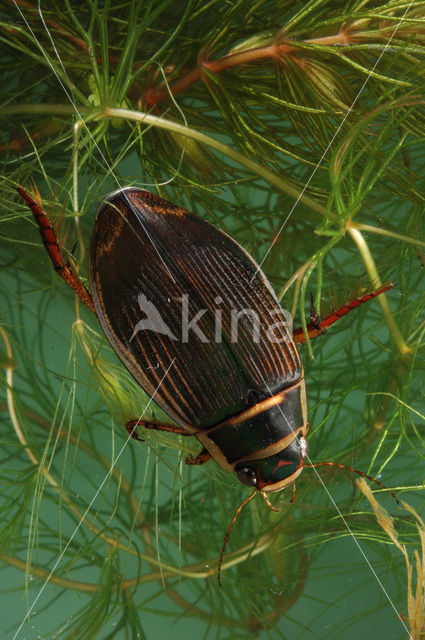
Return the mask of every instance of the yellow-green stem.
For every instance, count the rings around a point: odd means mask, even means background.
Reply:
[[[212,148],[237,162],[251,171],[282,192],[287,194],[300,201],[313,210],[322,215],[329,215],[324,207],[287,181],[278,176],[272,171],[266,168],[267,167],[248,158],[227,145],[195,129],[164,118],[142,112],[123,109],[117,109],[107,108],[104,112],[104,116],[110,118],[118,118],[143,123],[174,132],[181,135],[195,140]]]
[[[373,287],[380,287],[381,281],[374,260],[364,237],[357,227],[348,226],[347,231],[351,236],[357,247],[364,263]],[[377,298],[380,305],[383,315],[399,353],[402,357],[410,353],[411,349],[406,343],[395,321],[387,300],[384,293]]]
[[[420,240],[415,238],[394,232],[384,228],[378,228],[371,225],[360,223],[351,223],[351,227],[359,230],[385,236],[396,239],[400,241],[405,242],[412,244],[416,246],[420,246],[425,247],[425,241]]]
[[[30,574],[38,577],[41,579],[45,579],[49,578],[49,582],[65,588],[85,592],[96,592],[100,591],[102,587],[97,584],[89,583],[62,578],[50,572],[50,570],[46,570],[32,564],[29,567]],[[8,554],[2,554],[2,560],[20,570],[24,571],[28,570],[27,563],[15,557]]]

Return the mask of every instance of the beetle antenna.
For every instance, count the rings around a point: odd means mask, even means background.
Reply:
[[[380,487],[389,492],[392,497],[396,500],[397,504],[399,504],[399,501],[395,494],[391,491],[383,484],[373,477],[363,472],[358,470],[351,467],[346,466],[342,464],[331,461],[326,461],[322,462],[318,462],[313,464],[305,464],[304,467],[309,468],[315,468],[319,466],[325,466],[323,465],[333,466],[355,473],[360,476],[364,477],[380,486]]]
[[[230,534],[237,519],[240,513],[243,508],[250,500],[254,498],[258,491],[257,487],[253,493],[246,498],[239,506],[237,509],[229,527],[226,534],[221,551],[218,564],[217,575],[218,583],[220,587],[222,586],[221,581],[221,570],[224,553]]]

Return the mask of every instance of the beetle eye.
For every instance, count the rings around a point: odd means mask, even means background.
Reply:
[[[252,468],[248,467],[242,467],[236,471],[237,476],[240,482],[246,485],[251,486],[257,486],[257,480],[255,472]]]

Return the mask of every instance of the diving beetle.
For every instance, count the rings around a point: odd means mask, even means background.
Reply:
[[[140,426],[195,436],[203,447],[199,455],[189,460],[190,464],[200,464],[211,458],[228,472],[235,473],[240,482],[255,489],[238,510],[259,491],[270,505],[266,494],[293,485],[303,468],[307,452],[308,427],[305,382],[297,345],[306,340],[301,328],[293,331],[272,287],[254,259],[231,237],[203,219],[149,192],[132,187],[121,189],[104,199],[98,210],[90,246],[89,272],[90,292],[63,258],[52,226],[40,205],[19,186],[18,192],[34,214],[46,249],[56,270],[95,314],[112,348],[138,383],[178,426],[134,421],[127,425],[130,434],[137,438],[136,429]],[[320,321],[312,309],[308,331],[310,338],[319,335],[338,319],[359,305],[391,288],[391,284],[356,299]]]

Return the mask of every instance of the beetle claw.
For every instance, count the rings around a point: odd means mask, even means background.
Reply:
[[[318,314],[315,309],[313,297],[313,293],[310,293],[310,325],[315,329],[320,329],[320,319]]]
[[[144,442],[144,439],[139,436],[136,431],[136,428],[138,424],[138,421],[129,421],[126,425],[126,429],[130,437],[135,440],[142,442]]]
[[[203,464],[209,460],[211,459],[211,455],[206,449],[202,449],[200,453],[197,455],[191,455],[187,456],[185,462],[189,465],[199,465]]]

